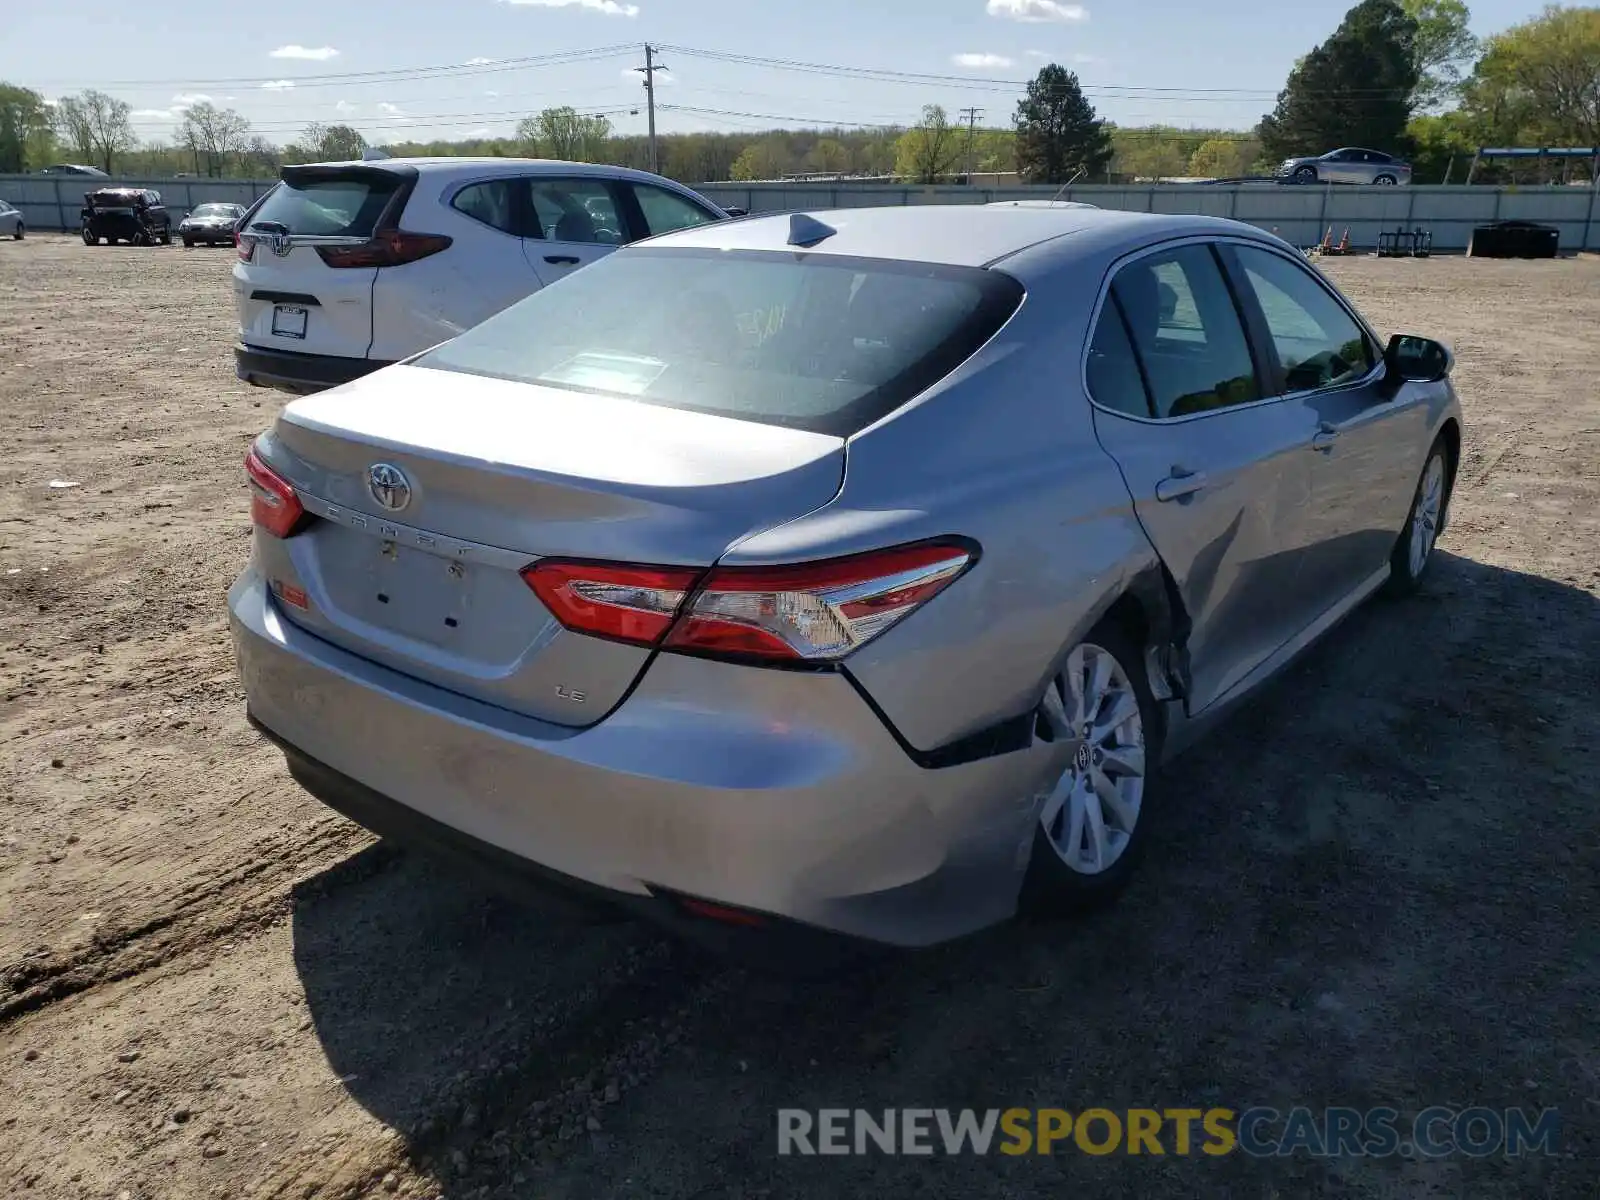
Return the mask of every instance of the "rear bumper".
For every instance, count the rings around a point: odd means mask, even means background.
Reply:
[[[235,343],[236,377],[250,384],[303,394],[324,390],[350,382],[392,364],[386,361],[299,353]]]
[[[287,749],[295,774],[313,793],[382,834],[401,821],[412,839],[449,850],[453,842],[522,872],[598,889],[672,924],[662,894],[694,897],[840,934],[906,947],[937,943],[1004,920],[1014,912],[1032,832],[1039,783],[1052,764],[1045,746],[933,771],[914,765],[842,674],[774,671],[660,654],[623,705],[597,725],[578,730],[528,718],[447,692],[349,654],[299,629],[281,615],[261,578],[249,569],[230,592],[230,622],[251,716]]]

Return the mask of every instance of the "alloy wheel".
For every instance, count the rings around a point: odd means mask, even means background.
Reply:
[[[1419,490],[1412,522],[1409,552],[1409,566],[1413,578],[1420,575],[1427,562],[1435,543],[1444,494],[1444,466],[1442,457],[1436,454],[1429,459]]]
[[[1046,796],[1039,817],[1045,837],[1068,868],[1083,875],[1099,875],[1114,865],[1129,846],[1140,812],[1146,777],[1146,738],[1136,690],[1126,670],[1109,650],[1087,641],[1073,650],[1062,670],[1047,689],[1041,709],[1041,732],[1051,741],[1073,744],[1073,756]]]

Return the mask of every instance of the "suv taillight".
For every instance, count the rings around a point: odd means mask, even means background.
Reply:
[[[718,657],[795,664],[837,661],[878,636],[938,594],[974,563],[977,548],[965,540],[941,539],[836,559],[773,567],[722,567],[704,575],[692,569],[545,561],[525,569],[524,578],[565,628],[611,639]]]
[[[256,239],[247,235],[242,235],[236,228],[233,234],[237,256],[240,261],[248,263],[252,261],[256,243]]]
[[[245,464],[251,490],[251,522],[266,532],[280,538],[288,537],[295,532],[305,515],[305,511],[293,487],[269,467],[253,448],[247,454]]]
[[[416,261],[445,250],[453,243],[449,236],[393,230],[378,232],[366,243],[353,246],[317,246],[317,253],[330,268],[351,268],[393,267]]]

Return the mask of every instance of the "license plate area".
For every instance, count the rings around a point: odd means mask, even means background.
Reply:
[[[279,304],[274,306],[271,324],[271,333],[276,336],[293,338],[303,340],[307,334],[309,313],[306,307]]]

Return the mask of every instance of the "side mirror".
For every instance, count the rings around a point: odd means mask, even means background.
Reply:
[[[1415,335],[1396,334],[1390,340],[1385,351],[1384,360],[1389,373],[1397,382],[1437,382],[1445,379],[1451,374],[1454,364],[1453,353],[1443,342]]]

